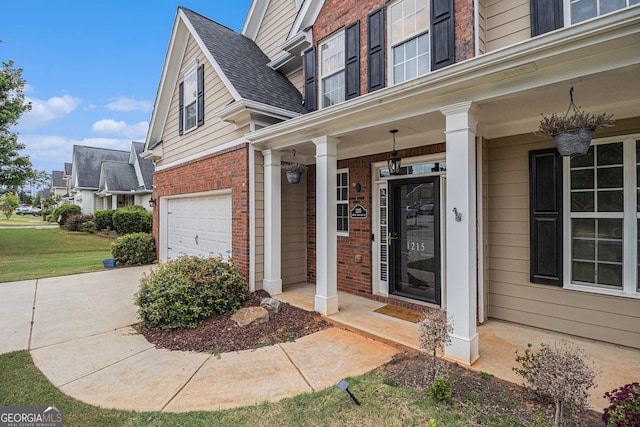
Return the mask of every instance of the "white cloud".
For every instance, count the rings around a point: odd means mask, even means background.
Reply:
[[[129,138],[130,140],[143,141],[146,139],[146,135],[148,128],[148,122],[143,121],[130,125],[123,121],[116,121],[112,119],[103,119],[93,124],[92,131],[96,133],[109,134]]]
[[[95,122],[92,126],[92,131],[97,133],[110,134],[117,134],[123,131],[127,126],[126,122],[122,121],[117,121],[110,119],[105,119]]]
[[[126,112],[135,111],[150,112],[152,108],[152,103],[149,101],[140,101],[130,98],[122,97],[118,97],[116,100],[107,104],[106,107],[108,110]]]
[[[19,125],[23,129],[31,129],[65,116],[71,113],[81,103],[81,99],[68,95],[64,95],[61,97],[52,97],[47,100],[26,97],[25,99],[33,104],[31,111],[24,114],[20,119]]]

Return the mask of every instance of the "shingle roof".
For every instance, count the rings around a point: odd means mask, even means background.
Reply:
[[[141,154],[144,150],[144,143],[138,142],[133,142],[133,146],[138,159],[139,164],[143,179],[145,188],[151,191],[153,183],[153,175],[155,168],[152,160],[142,158]]]
[[[52,187],[66,188],[66,183],[64,179],[64,172],[62,171],[52,171]]]
[[[93,188],[98,189],[99,186],[100,172],[102,162],[111,160],[128,163],[130,152],[117,150],[74,145],[73,150],[73,163],[77,178],[77,187],[86,188]]]
[[[292,83],[284,76],[268,66],[270,60],[252,40],[222,25],[186,8],[180,7],[227,78],[243,99],[249,100],[303,114],[305,111],[302,104],[302,96]]]
[[[102,172],[104,176],[106,187],[109,191],[118,192],[136,190],[139,186],[137,177],[135,171],[134,165],[127,163],[116,161],[104,161],[102,164]]]
[[[69,163],[65,162],[64,165],[64,174],[70,176],[72,173],[72,163]]]

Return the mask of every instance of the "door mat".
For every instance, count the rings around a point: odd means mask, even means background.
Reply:
[[[417,323],[424,318],[424,313],[409,309],[389,304],[388,304],[373,311],[375,312],[393,317],[414,323]]]

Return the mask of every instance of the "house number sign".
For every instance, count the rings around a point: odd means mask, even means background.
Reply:
[[[351,218],[367,218],[368,216],[367,210],[362,206],[360,205],[355,205],[352,210],[351,208],[350,214]]]

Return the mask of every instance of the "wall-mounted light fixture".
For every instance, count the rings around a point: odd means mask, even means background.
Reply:
[[[156,205],[157,200],[152,196],[149,200],[149,206],[152,208],[154,208]]]
[[[401,166],[401,160],[397,153],[395,145],[396,141],[395,137],[398,130],[394,129],[389,131],[393,136],[393,146],[391,156],[388,160],[388,167],[390,175],[399,175]]]

